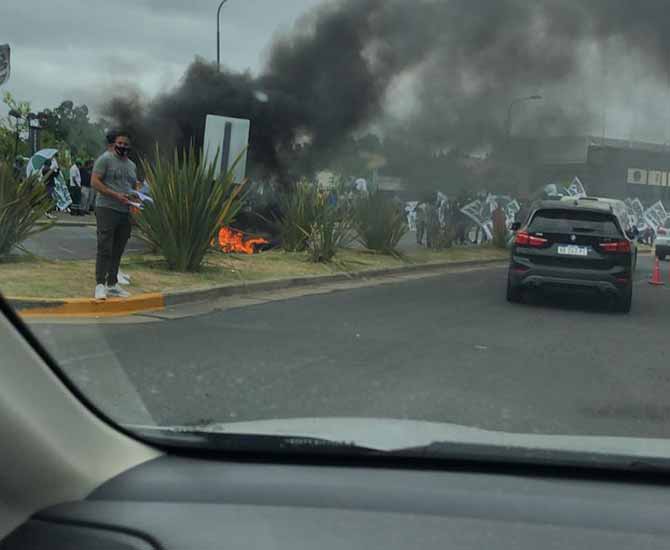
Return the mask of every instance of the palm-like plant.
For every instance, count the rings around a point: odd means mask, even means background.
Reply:
[[[281,196],[279,201],[280,211],[280,217],[276,221],[282,246],[285,251],[296,252],[305,251],[308,245],[309,232],[316,221],[318,214],[318,190],[316,186],[306,182],[300,182]]]
[[[348,216],[346,210],[330,204],[325,197],[320,197],[317,202],[316,217],[310,229],[302,231],[308,238],[307,245],[310,261],[317,263],[330,263],[340,248],[345,248],[351,244],[354,234],[351,220]]]
[[[146,204],[136,220],[143,236],[166,260],[170,269],[177,271],[198,271],[211,244],[222,227],[230,224],[242,205],[242,185],[233,182],[235,164],[227,172],[216,176],[216,161],[207,164],[202,153],[192,147],[182,152],[175,150],[171,159],[162,158],[158,150],[153,163],[143,160],[143,166],[154,203]]]
[[[374,191],[369,194],[365,194],[356,199],[353,209],[353,221],[357,234],[359,242],[368,249],[388,254],[396,254],[396,248],[399,242],[409,229],[404,212],[393,200],[379,191]]]
[[[8,255],[16,247],[20,247],[24,240],[33,235],[51,228],[53,224],[46,224],[38,225],[37,221],[45,215],[52,206],[51,198],[37,176],[33,176],[20,180],[15,177],[11,168],[5,164],[0,164],[0,258]]]

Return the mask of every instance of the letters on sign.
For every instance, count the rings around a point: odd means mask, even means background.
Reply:
[[[627,183],[635,185],[645,185],[661,187],[667,187],[670,183],[670,173],[666,171],[641,169],[637,168],[628,169]]]

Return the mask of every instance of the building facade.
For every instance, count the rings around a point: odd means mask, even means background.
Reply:
[[[592,137],[587,136],[574,138],[554,138],[537,141],[533,147],[533,187],[537,189],[552,182],[569,181],[576,176],[581,180],[589,195],[609,197],[623,199],[628,197],[640,199],[646,206],[660,200],[670,207],[670,146],[658,144]]]

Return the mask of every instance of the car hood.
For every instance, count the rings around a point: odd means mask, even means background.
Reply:
[[[567,452],[665,459],[670,459],[670,440],[650,438],[599,436],[531,434],[494,431],[448,423],[438,423],[399,419],[375,418],[292,418],[186,426],[126,426],[130,429],[145,430],[149,429],[176,432],[196,432],[216,434],[234,434],[314,438],[351,444],[381,451],[397,451],[402,449],[424,447],[437,443],[448,443],[499,447],[508,449]]]

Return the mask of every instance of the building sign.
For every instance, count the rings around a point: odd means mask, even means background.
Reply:
[[[636,168],[628,168],[627,182],[628,184],[637,185],[646,185],[658,187],[667,187],[670,183],[670,175],[667,171],[653,170],[648,170]]]
[[[220,173],[226,173],[234,167],[233,178],[234,183],[242,183],[246,176],[247,150],[249,141],[250,125],[250,120],[218,116],[209,114],[206,118],[204,141],[205,156],[206,162],[211,163],[218,157],[218,163],[215,168],[217,177]]]

